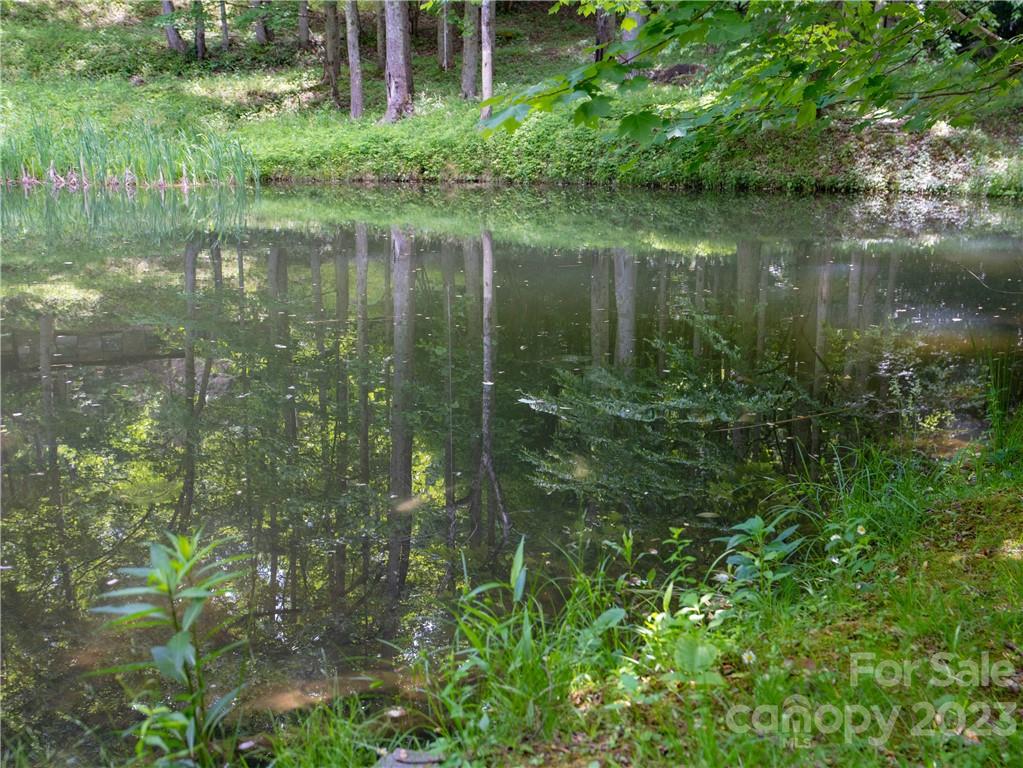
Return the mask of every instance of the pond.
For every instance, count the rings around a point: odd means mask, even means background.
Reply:
[[[775,493],[784,477],[813,476],[814,466],[877,436],[896,434],[922,449],[948,453],[983,429],[986,369],[1023,346],[1023,208],[984,202],[690,196],[646,191],[342,189],[121,195],[7,191],[3,209],[3,669],[6,734],[86,753],[133,719],[123,689],[109,677],[82,677],[92,670],[147,655],[148,639],[111,633],[89,609],[99,594],[124,579],[117,568],[145,561],[146,543],[169,529],[234,537],[228,548],[254,554],[253,575],[217,607],[221,638],[248,636],[248,712],[283,712],[384,682],[384,689],[415,689],[407,665],[420,652],[445,642],[454,590],[500,570],[523,535],[533,578],[557,578],[573,561],[602,556],[629,530],[642,550],[658,550],[675,528],[703,569],[721,549],[712,539]]]

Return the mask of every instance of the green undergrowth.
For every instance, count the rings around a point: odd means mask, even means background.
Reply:
[[[1023,682],[1023,497],[1023,417],[1007,423],[1000,448],[975,443],[948,460],[899,451],[864,450],[838,456],[821,468],[820,478],[778,491],[766,513],[731,529],[724,557],[705,575],[687,556],[682,528],[656,553],[635,551],[629,538],[603,544],[599,566],[578,564],[570,578],[552,582],[532,577],[520,546],[506,582],[466,586],[455,615],[456,639],[451,651],[420,661],[426,704],[418,706],[419,727],[397,736],[351,700],[316,712],[278,731],[273,765],[292,768],[330,764],[371,765],[384,747],[433,749],[453,765],[576,766],[677,765],[1011,765],[1023,760],[1019,707]]]
[[[419,55],[415,56],[416,116],[392,126],[377,123],[384,109],[383,78],[374,61],[371,17],[363,19],[367,118],[354,122],[331,104],[314,54],[281,44],[260,48],[241,35],[226,55],[213,46],[210,60],[203,62],[165,51],[144,6],[96,6],[84,20],[73,15],[82,4],[65,7],[4,4],[4,91],[0,107],[0,166],[6,179],[20,178],[23,165],[30,175],[45,176],[52,160],[59,175],[88,166],[92,175],[121,175],[128,169],[172,184],[185,164],[199,181],[243,175],[249,162],[263,181],[327,183],[349,181],[648,186],[724,190],[950,193],[1018,197],[1023,193],[1023,164],[1018,110],[981,116],[980,128],[961,130],[942,126],[923,134],[906,134],[889,125],[858,133],[839,127],[820,132],[767,132],[724,140],[697,160],[690,145],[680,141],[640,148],[601,128],[574,124],[568,112],[532,115],[516,133],[485,136],[478,130],[478,105],[458,98],[458,71],[442,72],[431,54],[432,21],[425,14]],[[498,16],[497,93],[517,91],[584,59],[591,35],[588,24],[567,11],[555,16],[525,5]],[[714,97],[713,85],[670,86],[630,96],[630,106],[672,112]]]

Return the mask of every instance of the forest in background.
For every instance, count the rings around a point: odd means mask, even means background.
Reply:
[[[1021,2],[381,2],[188,1],[0,3],[3,93],[0,97],[3,259],[2,768],[71,765],[284,768],[426,764],[456,766],[977,766],[1023,764],[1023,424],[1020,20]],[[877,669],[909,670],[893,687]],[[864,654],[880,662],[871,674],[855,666]],[[824,191],[925,193],[827,196]]]
[[[803,4],[799,13],[778,21],[769,4],[689,3],[393,3],[392,64],[389,69],[385,3],[266,2],[12,3],[3,3],[3,126],[0,166],[5,179],[56,183],[174,184],[259,178],[265,181],[392,181],[649,185],[717,189],[942,192],[1018,196],[1021,188],[1018,5],[1010,2],[928,4],[926,17],[901,17],[895,3],[887,16],[870,4]],[[481,101],[494,96],[492,124],[498,130],[480,131]],[[834,97],[857,89],[868,111]],[[835,52],[863,64],[836,71]],[[864,29],[890,30],[883,41],[863,38]],[[754,104],[752,124],[734,105]],[[626,67],[630,45],[646,46]],[[751,77],[766,67],[776,67],[777,76]],[[814,38],[811,29],[833,30]]]

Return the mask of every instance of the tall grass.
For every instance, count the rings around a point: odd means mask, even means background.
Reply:
[[[621,545],[605,541],[604,549],[613,552],[588,565],[581,555],[567,556],[572,571],[562,580],[544,579],[528,584],[522,541],[514,555],[508,580],[485,584],[463,592],[455,613],[456,630],[449,650],[441,658],[423,660],[430,719],[435,725],[438,749],[487,761],[494,745],[549,740],[559,734],[587,728],[585,701],[597,694],[609,672],[620,665],[637,638],[629,618],[646,614],[654,597],[630,583],[635,571],[630,536],[626,535]]]
[[[986,394],[987,415],[990,426],[990,443],[993,450],[1002,450],[1007,447],[1010,441],[1010,411],[1023,386],[1023,379],[1020,375],[1019,367],[1020,359],[1007,353],[997,354],[989,350],[986,371]]]
[[[73,131],[58,130],[48,123],[35,122],[23,130],[8,131],[0,143],[0,174],[7,183],[47,183],[56,187],[82,188],[89,186],[126,187],[185,187],[203,184],[257,184],[259,173],[253,160],[236,139],[224,138],[215,134],[160,131],[143,120],[137,120],[124,129],[111,132],[86,119]]]

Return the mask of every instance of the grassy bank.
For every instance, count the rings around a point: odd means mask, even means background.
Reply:
[[[199,181],[247,173],[237,150],[248,156],[264,182],[405,181],[467,183],[646,185],[688,188],[799,191],[889,191],[974,194],[1017,197],[1023,194],[1023,169],[1019,111],[981,116],[978,128],[965,130],[943,127],[921,134],[905,134],[892,127],[857,133],[840,127],[818,132],[768,132],[725,141],[697,163],[687,143],[641,148],[599,129],[574,124],[566,112],[533,115],[518,132],[485,137],[477,129],[478,106],[458,98],[458,71],[442,72],[431,54],[433,19],[422,16],[419,53],[415,58],[416,116],[393,126],[377,124],[384,105],[383,76],[374,62],[371,18],[364,19],[363,52],[367,82],[367,118],[354,122],[330,105],[315,55],[283,44],[266,49],[239,43],[228,53],[201,64],[164,51],[139,5],[104,11],[87,5],[42,13],[28,6],[4,5],[4,137],[0,163],[5,178],[20,178],[24,169],[43,178],[52,164],[61,176],[87,165],[89,176],[122,175],[129,167],[136,176],[173,183],[185,175]],[[498,16],[497,91],[515,91],[584,60],[592,36],[588,22],[567,12],[551,18],[543,8],[525,5]],[[714,97],[716,85],[660,85],[634,98],[663,110]]]
[[[423,663],[425,701],[417,731],[397,732],[387,713],[369,713],[352,700],[316,711],[280,731],[274,749],[275,766],[371,765],[384,747],[430,748],[453,757],[453,765],[1010,765],[1023,759],[1019,711],[1023,678],[1023,542],[1019,535],[1023,522],[1023,418],[1000,432],[999,444],[972,445],[949,458],[929,458],[907,450],[863,451],[835,460],[825,479],[780,490],[770,513],[732,529],[727,560],[719,561],[709,579],[689,566],[682,528],[659,553],[634,552],[628,539],[607,546],[599,568],[580,568],[559,584],[530,578],[517,554],[507,582],[467,589],[457,613],[457,642],[451,652]]]

